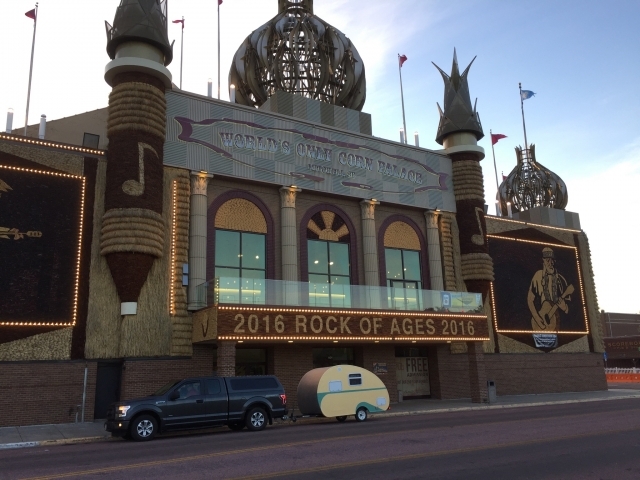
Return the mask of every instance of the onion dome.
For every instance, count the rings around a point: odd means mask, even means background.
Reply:
[[[113,26],[105,21],[108,41],[107,46],[107,52],[112,60],[115,59],[117,47],[126,42],[140,42],[147,43],[159,49],[164,55],[164,66],[171,64],[173,56],[172,46],[169,42],[167,30],[166,0],[122,0],[116,11]]]
[[[444,71],[434,64],[441,74],[445,84],[444,105],[444,113],[438,103],[438,108],[440,115],[440,120],[437,133],[436,141],[441,145],[443,144],[445,137],[453,133],[462,132],[468,132],[474,134],[479,141],[484,135],[478,114],[476,111],[476,105],[471,105],[467,76],[471,66],[476,57],[471,62],[461,75],[460,75],[457,59],[456,51],[454,48],[454,54],[451,75],[447,75]]]
[[[498,191],[498,195],[503,215],[507,213],[507,202],[511,203],[512,212],[520,212],[537,207],[547,207],[557,209],[565,209],[568,201],[567,187],[563,180],[556,174],[536,161],[535,152],[535,145],[531,144],[529,150],[516,147],[517,165],[500,185]]]
[[[249,35],[242,44],[234,56],[229,74],[229,84],[236,85],[236,103],[251,106],[260,106],[277,91],[283,91],[355,110],[361,110],[365,102],[366,90],[365,70],[363,62],[354,45],[344,34],[313,14],[313,0],[279,0],[279,14]]]

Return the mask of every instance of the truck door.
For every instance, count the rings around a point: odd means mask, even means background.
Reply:
[[[214,425],[222,425],[226,423],[228,415],[228,396],[224,382],[217,378],[213,378],[204,380],[206,390],[205,403],[207,418],[207,424]]]
[[[165,419],[165,426],[169,429],[188,428],[202,426],[206,425],[206,417],[205,396],[201,380],[186,380],[169,393],[166,403],[162,408]],[[177,398],[172,401],[171,398],[177,394]]]

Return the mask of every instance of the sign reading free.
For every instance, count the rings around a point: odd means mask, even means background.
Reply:
[[[329,309],[290,309],[274,307],[221,306],[217,308],[217,338],[221,340],[353,340],[395,341],[481,341],[488,340],[487,316],[482,315],[456,314],[441,314],[421,312],[333,310]]]

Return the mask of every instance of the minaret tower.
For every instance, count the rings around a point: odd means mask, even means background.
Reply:
[[[484,150],[476,144],[484,135],[476,109],[471,104],[467,76],[472,63],[460,74],[455,49],[452,70],[450,76],[438,67],[445,84],[444,113],[438,104],[440,119],[436,140],[440,144],[444,146],[446,154],[453,160],[453,181],[457,212],[456,216],[459,227],[462,275],[468,291],[482,293],[485,305],[493,278],[493,262],[488,253],[484,207],[485,202],[482,170],[479,162],[484,158]]]
[[[138,297],[154,261],[163,256],[165,227],[162,217],[163,193],[163,145],[165,137],[166,115],[165,89],[171,87],[171,75],[166,67],[172,60],[172,50],[167,34],[166,0],[121,0],[112,26],[107,23],[107,51],[112,61],[106,65],[105,80],[112,88],[109,100],[107,170],[104,217],[102,226],[101,253],[106,258],[122,304],[122,314],[136,314]]]

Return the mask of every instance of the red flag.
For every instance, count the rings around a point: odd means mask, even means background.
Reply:
[[[504,138],[507,138],[507,136],[502,134],[491,134],[492,145],[494,145],[500,140]]]
[[[182,20],[176,20],[172,21],[172,23],[177,24],[177,23],[181,23],[182,25],[182,29],[184,29],[184,19],[180,19]]]
[[[407,61],[407,59],[406,55],[402,55],[398,57],[400,58],[399,59],[400,67],[402,67],[403,63]]]
[[[34,20],[35,22],[36,18],[36,10],[34,9],[25,13],[25,16]]]
[[[223,2],[223,0],[218,0],[218,5],[221,5]]]

